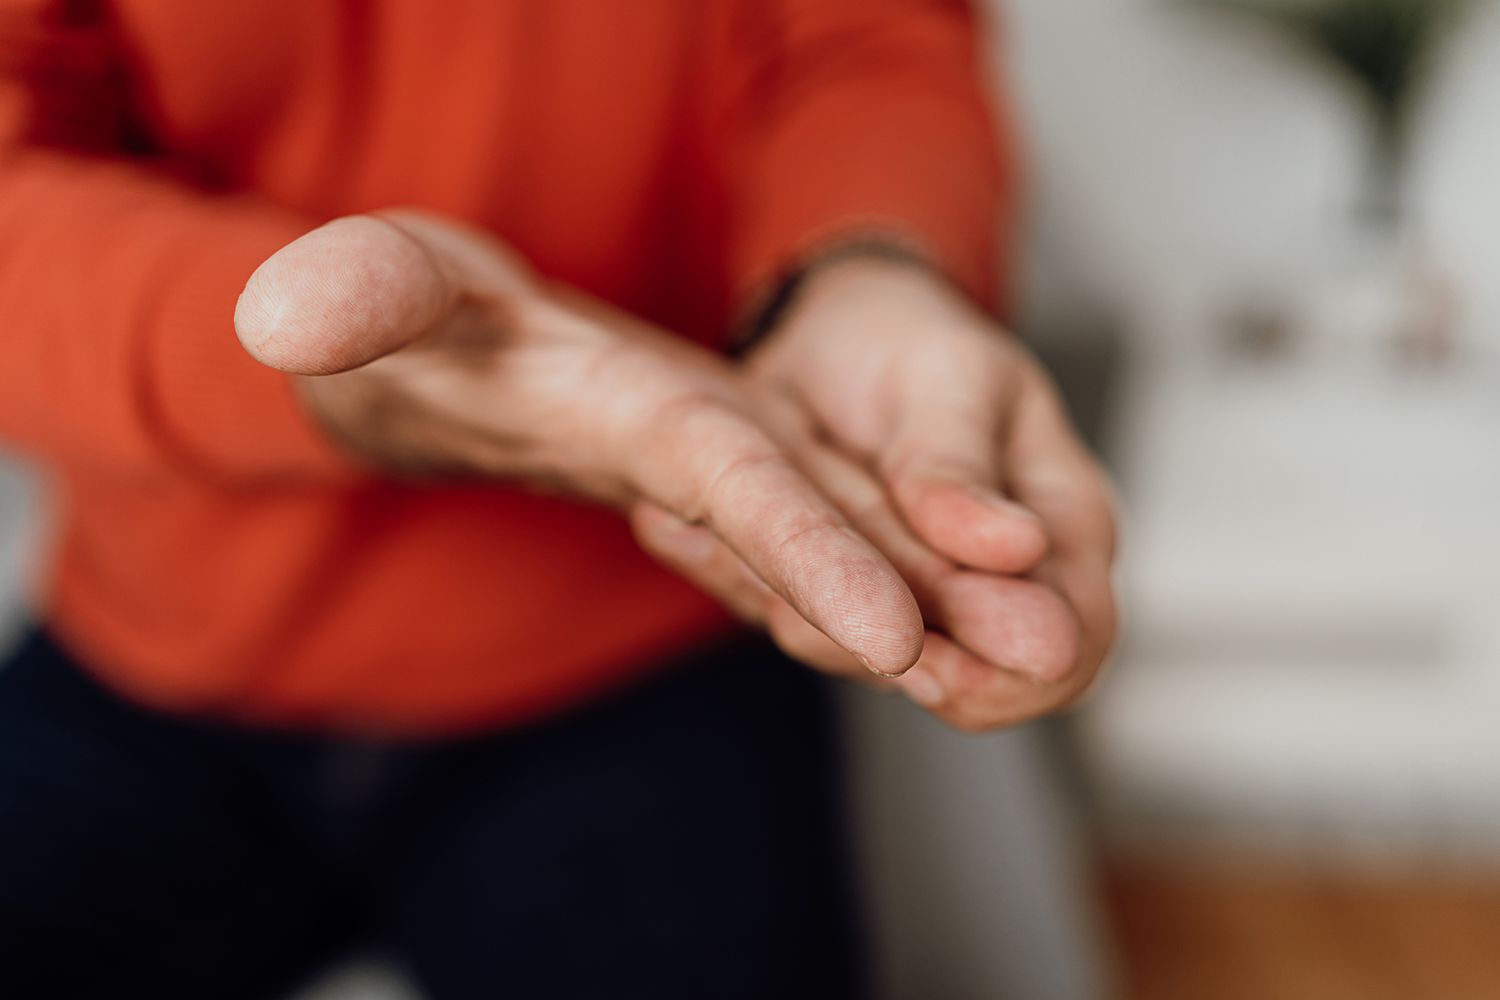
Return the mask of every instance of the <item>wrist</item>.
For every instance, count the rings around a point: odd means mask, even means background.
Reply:
[[[838,244],[812,256],[781,281],[744,327],[744,332],[736,339],[735,353],[744,353],[759,341],[787,324],[792,317],[810,307],[810,302],[864,289],[887,294],[898,292],[925,294],[967,301],[966,297],[924,253],[902,240],[871,238]]]
[[[910,293],[956,295],[958,291],[925,258],[909,255],[895,255],[855,252],[828,260],[808,270],[800,283],[795,299],[786,310],[788,314],[826,299],[851,295],[877,293],[882,295]]]

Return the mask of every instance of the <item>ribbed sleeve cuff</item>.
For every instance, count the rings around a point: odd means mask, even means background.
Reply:
[[[1005,177],[997,151],[974,143],[974,121],[918,101],[904,108],[898,95],[887,101],[872,101],[840,122],[839,137],[812,134],[821,118],[815,117],[779,137],[741,198],[732,261],[738,302],[751,311],[804,265],[846,242],[886,241],[926,260],[987,309],[999,309],[1006,299],[1001,285],[1008,227]]]
[[[301,404],[291,377],[258,364],[239,346],[232,317],[238,297],[257,265],[311,226],[294,217],[252,209],[226,208],[222,225],[186,227],[175,241],[147,335],[145,400],[154,410],[163,440],[188,462],[213,475],[275,481],[311,478],[357,478],[362,470],[323,434]]]

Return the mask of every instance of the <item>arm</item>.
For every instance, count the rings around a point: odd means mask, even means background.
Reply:
[[[541,288],[503,247],[455,223],[410,213],[340,220],[323,227],[266,205],[198,192],[125,153],[134,146],[126,113],[112,103],[123,90],[105,25],[70,23],[54,15],[0,15],[0,363],[0,435],[54,462],[113,475],[193,474],[249,483],[297,482],[370,472],[468,474],[563,489],[627,510],[640,524],[702,523],[742,558],[755,578],[722,595],[731,604],[770,592],[878,672],[899,673],[916,660],[921,634],[911,594],[887,562],[822,498],[750,419],[727,365],[599,307]]]
[[[732,608],[756,621],[758,606],[771,602],[872,671],[891,676],[906,670],[920,653],[922,630],[914,599],[895,569],[810,483],[778,441],[755,419],[753,401],[724,359],[576,293],[538,280],[514,254],[484,233],[424,212],[392,211],[335,220],[280,249],[255,272],[239,301],[234,322],[247,352],[267,365],[295,374],[312,410],[331,433],[376,466],[399,472],[462,474],[537,486],[605,503],[630,515],[639,532],[654,538],[698,536],[731,555],[738,572],[708,588]]]
[[[105,24],[64,22],[58,12],[6,13],[0,20],[0,331],[0,436],[19,448],[62,464],[113,473],[139,474],[167,470],[260,482],[352,475],[353,467],[331,447],[304,414],[288,377],[255,364],[237,347],[231,321],[236,298],[254,267],[313,223],[267,205],[195,191],[145,160],[130,157],[130,120],[119,99],[124,90]]]

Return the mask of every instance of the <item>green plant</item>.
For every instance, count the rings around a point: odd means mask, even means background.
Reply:
[[[1327,60],[1352,81],[1362,93],[1374,117],[1374,157],[1369,210],[1380,217],[1397,215],[1401,174],[1404,169],[1415,98],[1440,42],[1474,0],[1196,0],[1197,5],[1256,17],[1289,35],[1308,51]]]

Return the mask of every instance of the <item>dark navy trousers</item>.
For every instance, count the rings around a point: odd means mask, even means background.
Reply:
[[[627,692],[545,723],[480,737],[421,743],[352,742],[309,733],[256,730],[157,714],[126,702],[91,679],[42,632],[35,632],[0,670],[0,996],[9,1000],[274,998],[351,952],[377,951],[407,969],[433,1000],[839,998],[861,993],[832,714],[823,682],[756,642],[734,642],[688,658]]]

